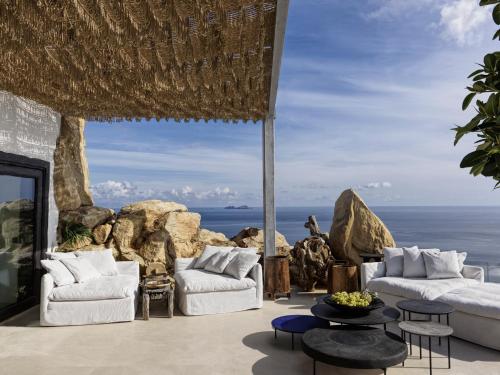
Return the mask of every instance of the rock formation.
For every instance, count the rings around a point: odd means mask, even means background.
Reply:
[[[61,127],[54,154],[54,171],[53,175],[55,200],[59,211],[74,210],[82,206],[89,206],[93,205],[92,197],[89,187],[89,177],[87,161],[85,155],[84,120],[72,117],[63,117],[61,119]]]
[[[343,192],[338,199],[335,204],[333,221],[330,232],[330,247],[332,251],[332,255],[337,259],[347,260],[358,265],[362,262],[359,253],[364,252],[381,253],[384,247],[388,246],[391,247],[395,246],[395,242],[390,232],[384,224],[367,206],[358,194],[351,189]]]
[[[113,228],[112,235],[120,259],[129,260],[135,260],[145,267],[152,263],[163,263],[168,270],[172,270],[176,257],[190,257],[197,256],[204,248],[206,244],[234,246],[235,244],[227,239],[222,233],[216,233],[200,228],[200,217],[199,213],[187,212],[186,206],[172,202],[167,202],[154,200],[135,203],[123,208],[120,212]]]
[[[240,247],[254,247],[258,249],[258,252],[263,253],[264,251],[264,232],[262,229],[251,227],[247,227],[242,230],[235,236],[230,239]],[[282,234],[276,231],[275,242],[278,255],[282,255],[289,256],[291,248],[286,239]]]

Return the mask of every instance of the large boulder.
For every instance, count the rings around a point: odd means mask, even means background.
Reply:
[[[358,194],[354,190],[350,189],[343,192],[335,203],[334,215],[330,233],[330,247],[335,258],[349,261],[358,265],[362,262],[359,253],[365,252],[372,253],[382,253],[384,247],[395,247],[395,242],[391,234],[385,225],[367,206]]]
[[[88,166],[85,154],[84,120],[79,118],[62,116],[61,121],[60,133],[56,144],[56,148],[54,154],[54,171],[53,176],[55,200],[59,211],[75,210],[82,206],[89,206],[93,205],[92,196],[89,187],[89,177]]]
[[[311,236],[303,240],[297,241],[290,254],[290,268],[291,282],[306,291],[314,291],[317,286],[327,286],[327,276],[328,264],[332,259],[329,246],[321,236]]]
[[[259,253],[264,253],[264,232],[262,229],[251,227],[247,227],[242,230],[235,236],[230,240],[235,242],[237,246],[246,248],[249,247],[253,247],[257,248]],[[277,251],[278,255],[289,256],[291,248],[286,239],[282,234],[276,231],[275,240],[275,244]]]
[[[110,224],[102,224],[95,227],[92,232],[93,234],[94,241],[97,245],[101,245],[106,243],[110,234],[112,229],[112,225]]]
[[[199,255],[204,248],[206,244],[219,245],[235,245],[222,234],[213,232],[200,228],[201,217],[198,213],[188,212],[186,206],[172,202],[167,202],[156,200],[135,203],[121,209],[112,232],[113,241],[118,251],[120,259],[139,261],[143,268],[155,263],[164,264],[166,269],[172,271],[175,259],[179,257],[193,257]]]

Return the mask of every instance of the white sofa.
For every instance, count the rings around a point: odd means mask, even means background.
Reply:
[[[131,261],[120,261],[116,263],[119,274],[115,276],[104,276],[81,283],[77,283],[56,287],[52,276],[48,273],[43,275],[41,283],[40,320],[41,326],[54,326],[77,325],[95,324],[130,321],[135,319],[138,298],[139,274],[139,263]]]
[[[175,273],[174,277],[176,282],[175,294],[177,303],[179,308],[184,315],[200,315],[224,313],[240,311],[251,309],[261,308],[263,304],[263,289],[262,268],[260,264],[256,264],[245,278],[239,280],[228,275],[213,273],[200,269],[194,269],[193,266],[197,258],[178,258],[175,262]]]
[[[380,297],[387,305],[395,306],[398,301],[406,299],[414,299],[433,300],[445,302],[455,307],[455,312],[450,315],[450,324],[454,330],[454,336],[500,351],[500,284],[490,283],[484,283],[484,272],[481,267],[469,266],[465,265],[462,272],[463,278],[433,280],[397,277],[386,277],[385,263],[381,262],[361,264],[361,287],[378,293]]]

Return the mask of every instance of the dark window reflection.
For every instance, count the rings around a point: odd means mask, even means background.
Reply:
[[[33,246],[35,183],[34,178],[28,178],[4,175],[0,175],[0,309],[19,302],[33,295]]]

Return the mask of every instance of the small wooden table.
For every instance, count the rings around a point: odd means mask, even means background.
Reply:
[[[265,286],[265,292],[271,299],[275,299],[277,295],[286,295],[289,299],[291,294],[289,264],[287,256],[269,256],[265,258],[264,270],[265,276],[264,280]]]
[[[158,301],[162,301],[166,302],[167,312],[167,318],[173,318],[174,302],[174,290],[167,281],[167,279],[161,279],[162,275],[157,275],[153,276],[144,276],[141,286],[143,295],[143,320],[149,320],[149,306],[150,300]]]

